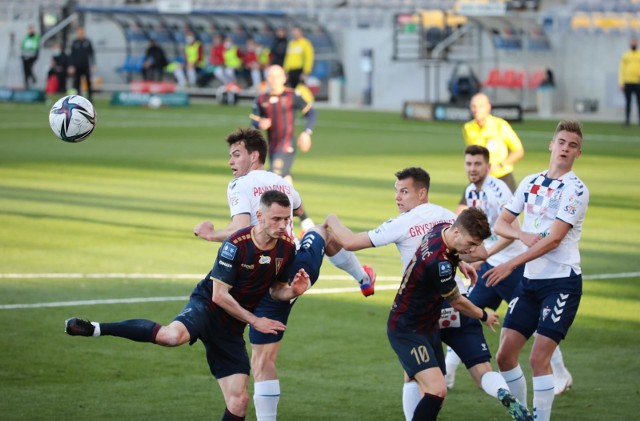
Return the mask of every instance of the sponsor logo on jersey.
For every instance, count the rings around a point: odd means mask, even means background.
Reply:
[[[438,265],[439,275],[441,278],[450,277],[453,272],[453,269],[451,263],[444,261],[446,262],[439,262]]]
[[[253,196],[256,197],[260,196],[267,191],[275,190],[283,193],[290,197],[291,193],[291,187],[287,185],[281,184],[275,184],[277,185],[257,186],[253,188]]]
[[[275,270],[276,274],[278,274],[280,270],[284,259],[282,258],[276,258],[275,261]]]
[[[271,262],[271,258],[270,256],[266,256],[262,255],[259,260],[259,264],[269,264]]]
[[[571,205],[567,205],[566,207],[565,205],[564,212],[565,212],[572,216],[576,214],[577,209],[573,206]]]
[[[255,266],[252,264],[248,265],[250,264],[241,264],[242,267],[248,270],[253,270]]]
[[[221,256],[229,260],[233,260],[235,256],[237,249],[237,247],[232,244],[228,243],[224,243],[222,247]]]
[[[231,268],[233,267],[232,264],[229,263],[221,260],[218,260],[218,264],[223,266],[226,267]]]
[[[455,219],[449,219],[443,220],[434,221],[423,224],[413,226],[409,230],[409,235],[412,237],[420,236],[421,237],[431,232],[432,228],[436,225],[443,223],[453,223]]]

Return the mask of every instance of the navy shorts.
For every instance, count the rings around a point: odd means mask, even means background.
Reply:
[[[207,303],[199,299],[191,299],[185,306],[179,315],[174,320],[184,324],[190,335],[190,344],[194,343],[199,339],[203,342],[206,352],[207,361],[212,374],[217,380],[234,374],[250,374],[250,364],[245,342],[243,336],[226,332],[223,327],[215,323],[210,315]]]
[[[430,333],[410,333],[387,330],[388,339],[392,348],[398,357],[401,365],[409,377],[412,378],[418,373],[429,368],[439,367],[444,376],[445,372],[445,359],[440,336],[437,331]]]
[[[283,177],[291,174],[291,171],[295,157],[295,153],[273,152],[275,153],[270,154],[270,171],[274,173]]]
[[[480,363],[489,362],[491,359],[491,355],[483,333],[483,329],[479,320],[474,318],[470,318],[460,313],[460,320],[459,327],[452,327],[442,328],[440,331],[442,341],[455,351],[455,352],[468,369]],[[449,303],[445,300],[442,305],[443,313],[452,308]]]
[[[300,243],[300,248],[297,252],[293,263],[291,267],[291,278],[301,268],[305,270],[310,278],[311,286],[317,281],[324,254],[325,240],[316,232],[312,231],[308,231],[303,237]],[[268,291],[263,297],[260,302],[254,313],[257,317],[264,317],[287,324],[289,315],[294,304],[298,300],[286,301],[279,301],[272,298]],[[264,334],[250,327],[249,332],[250,343],[258,345],[280,342],[285,332],[281,331],[276,334]]]
[[[574,321],[582,295],[582,276],[572,272],[572,275],[566,278],[540,279],[532,279],[524,278],[517,288],[511,301],[504,321],[503,326],[518,331],[528,339],[537,329],[537,333],[550,338],[558,343],[565,338],[569,328]]]
[[[492,287],[486,287],[486,280],[481,276],[494,266],[484,262],[478,271],[478,280],[476,284],[471,290],[468,297],[470,301],[480,308],[489,308],[495,311],[499,306],[502,300],[509,303],[518,284],[522,279],[524,271],[524,265],[517,267],[511,274],[496,285]]]

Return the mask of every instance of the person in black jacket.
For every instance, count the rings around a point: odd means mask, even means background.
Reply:
[[[144,81],[162,81],[164,69],[168,63],[165,52],[161,46],[157,44],[154,40],[150,40],[149,45],[146,51],[143,65],[142,74]]]
[[[276,29],[276,34],[275,38],[271,47],[271,64],[276,65],[283,66],[288,44],[287,33],[286,29],[282,27]]]
[[[55,43],[52,48],[53,53],[51,61],[51,66],[48,72],[48,76],[55,76],[57,79],[57,93],[62,93],[66,92],[66,88],[68,65],[68,57],[62,49],[59,43]]]
[[[73,78],[74,88],[78,95],[82,95],[81,82],[82,77],[85,77],[87,85],[87,97],[91,102],[93,93],[92,86],[91,75],[95,62],[94,50],[91,41],[85,35],[85,27],[78,27],[76,30],[76,39],[72,42],[70,55],[68,72]]]

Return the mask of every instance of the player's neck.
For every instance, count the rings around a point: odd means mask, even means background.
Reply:
[[[253,227],[251,231],[252,239],[257,248],[261,250],[267,250],[271,249],[276,245],[277,239],[272,237],[267,234],[265,229],[264,229],[258,225]]]
[[[450,233],[449,229],[451,228],[449,227],[442,229],[441,235],[444,243],[448,250],[455,253],[455,250],[449,245],[448,236]]]
[[[568,167],[555,165],[553,165],[549,167],[549,168],[546,175],[547,178],[555,179],[559,179],[561,178],[566,174],[572,171],[572,166]]]
[[[282,87],[272,88],[271,89],[271,93],[275,95],[281,95],[284,91],[286,87],[287,86],[280,86]]]

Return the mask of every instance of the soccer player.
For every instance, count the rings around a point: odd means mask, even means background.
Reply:
[[[266,68],[267,91],[259,94],[256,98],[250,118],[254,127],[267,131],[269,146],[269,156],[270,166],[269,170],[283,177],[292,185],[292,168],[296,154],[296,147],[306,153],[311,147],[311,138],[317,117],[316,112],[312,105],[293,89],[285,85],[287,77],[283,68],[277,65],[273,65]],[[302,113],[306,121],[305,128],[295,140],[295,113],[297,109]],[[315,224],[304,212],[300,217],[302,230],[305,231]]]
[[[291,205],[287,195],[273,190],[262,195],[258,215],[258,224],[238,231],[222,243],[212,270],[194,289],[189,301],[180,314],[167,327],[150,320],[136,319],[113,323],[100,323],[71,318],[65,322],[65,333],[74,336],[116,336],[140,342],[148,342],[163,346],[174,347],[188,343],[193,344],[199,339],[203,342],[210,371],[217,380],[225,399],[226,407],[222,420],[244,420],[248,403],[248,380],[250,365],[243,334],[247,324],[263,334],[275,335],[287,327],[281,322],[254,314],[259,302],[267,291],[274,299],[287,302],[305,292],[309,286],[309,275],[302,268],[296,271],[290,284],[287,283],[295,254],[295,244],[286,233],[291,217]]]
[[[466,207],[477,207],[483,210],[487,216],[492,228],[505,204],[514,196],[506,183],[490,175],[490,154],[487,148],[476,145],[466,147],[464,154],[464,164],[466,173],[470,182],[465,191]],[[509,304],[514,290],[521,279],[524,271],[523,265],[516,268],[510,275],[497,285],[490,288],[486,286],[486,281],[482,276],[486,271],[526,251],[526,247],[518,240],[506,239],[493,233],[484,243],[489,257],[486,261],[482,262],[478,270],[478,280],[467,298],[480,308],[490,308],[495,311],[503,300]],[[554,353],[551,362],[554,374],[555,394],[559,395],[572,385],[572,378],[565,366],[559,346]],[[446,357],[446,365],[447,373],[445,377],[449,389],[453,388],[456,369],[460,362],[460,358],[449,347]],[[520,227],[519,222],[517,218],[512,222],[515,228]]]
[[[229,164],[235,178],[229,184],[227,194],[232,220],[226,227],[216,230],[210,221],[204,221],[194,227],[194,235],[209,241],[221,241],[231,233],[252,223],[255,219],[260,196],[266,191],[277,190],[287,194],[293,204],[292,211],[298,216],[303,209],[300,196],[293,186],[280,176],[274,173],[265,171],[264,167],[267,151],[267,143],[259,130],[251,129],[237,129],[226,138],[229,145]],[[252,345],[252,366],[255,381],[254,390],[254,400],[257,416],[259,421],[275,419],[280,393],[280,387],[275,364],[283,335],[264,335],[250,327],[250,341]],[[371,266],[361,266],[354,252],[348,252],[325,236],[326,244],[326,254],[334,265],[352,275],[359,283],[363,295],[368,296],[374,293],[375,273]],[[286,325],[292,305],[274,302],[266,295],[255,312],[281,321]],[[317,226],[307,231],[300,242],[302,250],[318,243],[318,232],[325,234],[323,226]],[[316,252],[317,259],[317,268],[312,272],[309,266],[305,266],[313,286],[317,278],[323,254]],[[313,250],[324,249],[324,240],[321,245],[313,246]],[[292,237],[293,231],[290,225],[288,232]]]
[[[582,280],[578,245],[589,200],[589,190],[573,171],[573,163],[580,157],[583,138],[581,125],[573,121],[562,121],[558,124],[549,146],[551,154],[548,170],[524,177],[511,201],[505,206],[494,227],[496,233],[506,238],[519,239],[530,248],[523,253],[489,270],[484,275],[488,287],[496,286],[519,266],[525,264],[524,276],[515,291],[504,321],[497,358],[498,365],[515,396],[522,401],[526,396],[526,382],[518,361],[521,350],[530,336],[537,331],[529,358],[533,377],[533,411],[537,421],[546,421],[550,419],[554,393],[554,382],[550,359],[560,341],[565,338],[577,312],[582,292]],[[522,211],[524,215],[523,228],[515,228],[512,223]]]
[[[490,326],[499,323],[498,316],[494,313],[489,314],[484,310],[477,307],[459,292],[455,278],[456,268],[460,259],[459,254],[469,253],[482,244],[483,239],[490,235],[490,229],[485,215],[478,208],[469,208],[461,213],[454,223],[439,223],[432,227],[427,234],[423,236],[419,248],[415,252],[406,270],[390,311],[387,323],[387,334],[391,346],[397,355],[404,370],[405,377],[415,379],[423,396],[415,409],[412,420],[436,420],[447,392],[444,376],[444,357],[438,332],[442,305],[445,297],[456,310],[468,316],[485,322]],[[499,394],[508,393],[506,389],[499,389]]]
[[[347,250],[353,251],[395,243],[400,253],[404,273],[421,242],[422,237],[430,233],[436,225],[444,223],[452,224],[456,219],[456,215],[452,212],[428,201],[430,182],[430,176],[423,168],[410,167],[396,173],[395,199],[400,215],[382,224],[376,229],[355,234],[341,223],[336,215],[329,215],[325,223],[329,230]],[[499,373],[492,371],[490,361],[491,355],[486,344],[481,324],[474,320],[462,315],[457,323],[440,331],[442,340],[453,347],[461,356],[476,384],[492,397],[500,399],[511,414],[520,412],[520,405],[510,394],[498,395],[500,389],[508,390],[508,386]],[[407,420],[413,419],[415,409],[421,398],[421,391],[415,380],[405,376],[403,388],[403,409]],[[450,304],[443,304],[443,323],[447,321],[446,316],[452,312]],[[486,258],[484,247],[477,247],[473,252],[482,259]],[[472,269],[470,273],[462,261],[459,266],[473,279],[476,272]],[[458,288],[462,290],[465,286],[460,283]]]

